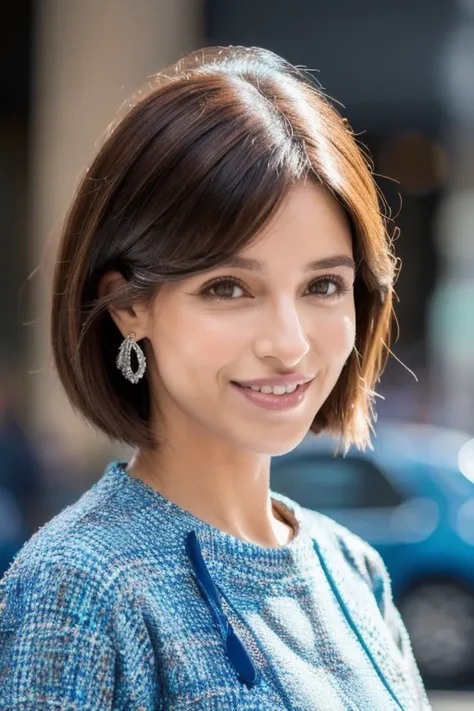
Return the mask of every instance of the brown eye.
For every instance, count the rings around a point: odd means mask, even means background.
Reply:
[[[328,279],[324,279],[316,282],[314,282],[310,285],[309,290],[313,293],[320,294],[326,296],[333,295],[337,290],[337,285],[333,281]]]
[[[341,277],[335,275],[330,277],[324,277],[314,280],[308,287],[308,291],[309,295],[319,296],[323,298],[335,298],[346,293],[349,289],[345,282]]]
[[[245,294],[244,290],[240,283],[231,279],[221,279],[223,280],[216,281],[212,284],[206,287],[201,293],[205,298],[227,300],[242,298]]]

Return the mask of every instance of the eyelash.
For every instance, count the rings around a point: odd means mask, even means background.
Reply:
[[[326,275],[312,280],[308,286],[308,290],[313,285],[328,282],[333,283],[336,287],[336,291],[332,294],[327,295],[319,293],[306,294],[310,296],[316,296],[322,299],[331,300],[339,298],[350,291],[350,288],[342,277],[338,275]],[[215,280],[209,284],[205,285],[198,295],[205,299],[221,301],[236,301],[242,297],[224,297],[213,294],[211,290],[222,284],[240,287],[244,291],[248,291],[241,281],[233,277],[223,277]]]

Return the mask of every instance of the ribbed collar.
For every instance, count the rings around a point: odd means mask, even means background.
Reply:
[[[278,493],[271,491],[271,498],[281,515],[292,524],[295,530],[294,536],[288,544],[277,547],[266,547],[253,543],[244,541],[215,527],[174,503],[140,479],[134,477],[126,470],[127,462],[117,461],[108,465],[103,478],[104,484],[108,483],[113,488],[120,489],[125,496],[127,509],[130,510],[130,506],[139,508],[144,506],[148,509],[159,511],[162,521],[166,520],[167,525],[159,528],[168,536],[184,541],[191,529],[195,531],[201,546],[204,558],[214,572],[223,567],[233,576],[238,576],[241,581],[243,576],[249,579],[283,582],[286,578],[309,576],[314,568],[314,549],[302,508],[297,503]]]

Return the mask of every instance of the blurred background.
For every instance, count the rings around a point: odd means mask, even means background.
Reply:
[[[79,177],[94,153],[101,135],[129,94],[150,75],[196,48],[217,44],[259,45],[275,51],[290,61],[313,69],[325,92],[343,105],[339,107],[372,155],[379,184],[399,234],[395,247],[402,262],[396,309],[400,334],[379,390],[379,423],[374,452],[361,456],[352,451],[346,460],[332,460],[330,442],[305,443],[291,456],[276,460],[271,485],[306,506],[325,511],[371,542],[382,554],[392,577],[395,597],[411,634],[414,649],[436,709],[474,708],[474,650],[474,102],[474,0],[399,0],[390,4],[371,0],[51,0],[18,0],[5,4],[0,32],[0,220],[2,255],[0,267],[0,576],[16,551],[33,532],[98,478],[107,460],[123,455],[73,414],[59,386],[51,362],[48,319],[52,271],[61,223]]]

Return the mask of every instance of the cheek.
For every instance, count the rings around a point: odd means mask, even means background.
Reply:
[[[346,315],[343,320],[343,343],[348,356],[353,349],[355,344],[356,330],[356,326],[355,311],[350,315]]]
[[[218,318],[212,315],[195,313],[188,314],[183,311],[174,310],[158,320],[153,331],[153,346],[156,356],[157,365],[164,371],[172,367],[175,372],[180,370],[182,375],[184,369],[195,374],[202,373],[206,370],[215,372],[234,360],[242,346],[243,338],[242,329],[236,328],[232,319]]]
[[[315,337],[317,351],[322,355],[329,365],[333,364],[337,368],[345,362],[353,349],[355,341],[355,311],[351,309],[339,314],[328,314],[328,318],[324,322],[319,324],[320,328]]]

